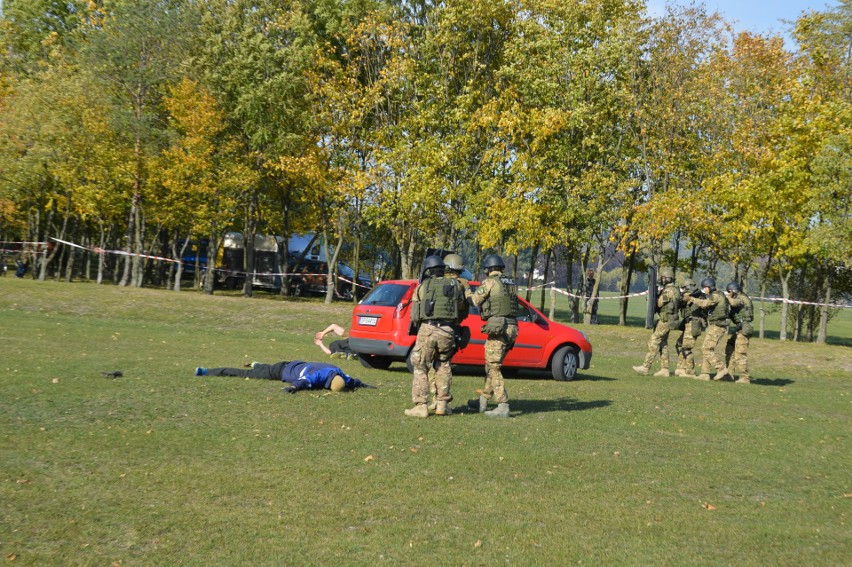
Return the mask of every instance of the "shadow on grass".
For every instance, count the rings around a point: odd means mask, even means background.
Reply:
[[[795,383],[795,380],[789,379],[751,379],[751,384],[766,386],[783,387]]]
[[[534,400],[512,399],[509,402],[512,416],[531,413],[562,412],[590,410],[607,407],[611,405],[613,401],[607,400],[585,401],[582,402],[572,398],[560,398],[552,400]],[[452,408],[454,413],[477,414],[478,411],[464,404]]]
[[[561,411],[565,412],[570,411],[579,411],[595,409],[607,407],[612,404],[612,400],[579,401],[572,398],[560,398],[552,400],[510,400],[510,406],[513,412],[518,411],[522,413],[540,413]]]

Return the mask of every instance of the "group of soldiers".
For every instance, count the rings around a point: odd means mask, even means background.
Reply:
[[[709,276],[701,281],[700,287],[691,279],[686,279],[680,287],[675,286],[674,272],[671,268],[665,267],[660,270],[660,283],[663,287],[658,294],[656,308],[658,318],[648,344],[648,351],[642,365],[632,367],[640,375],[648,375],[655,360],[659,356],[661,368],[654,376],[670,377],[668,344],[669,332],[680,329],[681,333],[675,344],[678,358],[674,375],[704,380],[734,381],[747,384],[751,381],[748,368],[748,352],[749,340],[753,332],[753,308],[751,299],[743,291],[737,282],[728,283],[725,293],[717,289],[715,279]],[[700,374],[695,374],[696,365],[693,352],[703,331],[705,335],[701,350],[703,357]],[[726,343],[724,360],[718,355],[717,348],[729,332],[729,327],[734,327]]]
[[[470,336],[464,337],[461,324],[469,312],[469,304],[478,307],[484,322],[482,332],[486,335],[485,350],[485,382],[478,399],[468,400],[469,407],[490,417],[510,417],[509,401],[501,369],[503,360],[518,336],[516,286],[513,280],[504,275],[505,264],[499,255],[489,255],[482,261],[487,278],[472,292],[468,281],[460,276],[464,268],[462,257],[456,254],[448,254],[445,258],[430,256],[425,259],[421,280],[412,299],[411,312],[412,331],[416,330],[417,337],[411,359],[413,366],[412,399],[415,406],[405,410],[405,415],[415,417],[428,417],[432,409],[436,415],[450,415],[452,411],[448,404],[453,400],[451,389],[452,374],[450,360],[457,350],[464,347]],[[489,411],[488,404],[493,399],[498,405]],[[434,401],[429,403],[430,393]]]

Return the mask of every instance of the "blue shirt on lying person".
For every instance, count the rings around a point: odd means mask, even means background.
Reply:
[[[195,371],[195,376],[234,376],[257,379],[280,380],[290,384],[286,391],[292,393],[305,389],[327,389],[337,392],[347,388],[352,389],[362,387],[371,387],[359,380],[349,376],[340,368],[330,363],[298,361],[282,361],[274,364],[268,364],[253,362],[250,368],[212,368],[198,367]]]

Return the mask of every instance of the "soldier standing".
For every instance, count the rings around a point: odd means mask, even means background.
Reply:
[[[469,400],[469,406],[488,416],[495,417],[509,417],[510,413],[508,398],[501,369],[502,363],[507,353],[513,347],[518,335],[517,319],[518,305],[515,282],[503,274],[505,265],[500,256],[492,254],[484,259],[483,266],[488,276],[471,296],[472,303],[480,308],[482,317],[486,322],[481,331],[487,335],[485,346],[485,363],[486,379],[479,400]],[[495,409],[486,411],[488,402],[493,396],[498,404]]]
[[[726,288],[726,295],[730,308],[730,318],[735,326],[735,331],[729,338],[725,348],[727,371],[729,376],[733,377],[735,367],[740,373],[736,383],[750,384],[747,355],[750,338],[753,332],[753,307],[751,298],[742,291],[740,285],[736,282],[730,282]],[[731,365],[732,357],[734,365]]]
[[[680,291],[674,284],[674,273],[672,268],[665,267],[660,270],[660,282],[665,286],[658,296],[656,310],[659,317],[648,343],[648,351],[642,365],[632,367],[634,371],[642,375],[648,375],[655,358],[659,355],[661,367],[653,376],[670,377],[668,346],[668,341],[670,330],[679,328],[679,304],[681,297]]]
[[[463,288],[465,299],[469,298],[471,295],[470,285],[467,279],[460,277],[460,275],[464,270],[464,262],[461,256],[452,252],[444,257],[445,271],[445,277],[457,279]],[[428,406],[429,411],[435,411],[437,407],[437,396],[438,392],[435,372],[428,373],[429,385],[429,389],[431,400]],[[468,316],[468,305],[465,301],[460,317],[461,322]],[[457,336],[457,341],[462,339]],[[456,346],[461,348],[461,344]]]
[[[681,287],[681,298],[680,305],[682,318],[681,327],[682,333],[676,342],[676,349],[678,356],[677,367],[674,376],[694,377],[695,363],[693,354],[697,339],[707,326],[706,315],[703,309],[686,301],[686,297],[690,295],[694,297],[702,297],[697,285],[692,279],[687,279]]]
[[[445,277],[445,263],[439,256],[428,256],[424,262],[424,279],[415,291],[411,308],[412,323],[419,326],[412,356],[413,371],[412,396],[414,407],[405,411],[405,416],[428,417],[429,370],[435,367],[435,377],[437,393],[435,415],[447,415],[452,412],[447,405],[453,399],[450,392],[452,376],[450,360],[456,349],[456,338],[459,324],[467,307],[463,287],[457,279]]]
[[[710,381],[710,372],[713,367],[717,370],[714,380],[725,380],[728,376],[727,369],[716,352],[716,348],[726,334],[729,322],[728,315],[728,302],[724,295],[716,289],[715,278],[709,277],[702,280],[701,285],[705,298],[695,298],[689,295],[686,300],[699,307],[707,310],[707,318],[708,328],[702,346],[702,353],[703,357],[701,373],[696,379]]]

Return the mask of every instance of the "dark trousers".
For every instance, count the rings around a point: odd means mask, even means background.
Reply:
[[[228,376],[245,377],[255,379],[282,380],[281,373],[286,362],[281,362],[274,364],[257,364],[252,368],[212,368],[208,369],[208,376]]]

